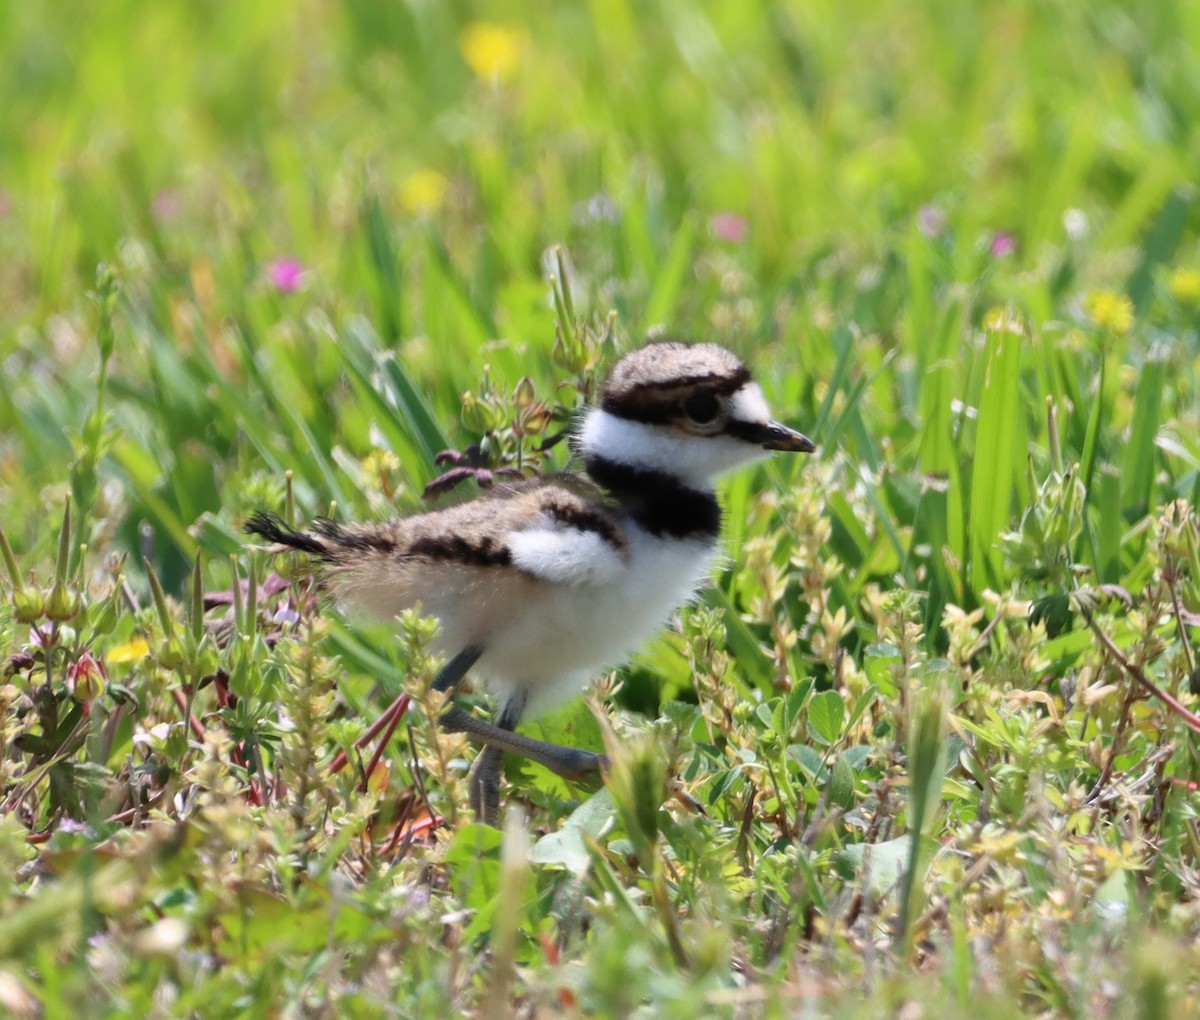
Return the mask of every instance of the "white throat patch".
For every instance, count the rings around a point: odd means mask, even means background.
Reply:
[[[579,443],[584,455],[595,455],[625,465],[667,474],[694,488],[709,490],[714,477],[740,466],[768,457],[771,452],[730,435],[703,436],[689,435],[667,425],[647,424],[618,417],[600,409],[593,409],[586,416],[580,430]],[[750,382],[731,398],[730,407],[735,418],[757,424],[769,421],[769,410],[758,386]]]

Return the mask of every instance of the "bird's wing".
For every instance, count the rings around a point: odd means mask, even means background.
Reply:
[[[615,508],[593,494],[597,491],[552,476],[503,487],[463,504],[378,524],[339,524],[319,518],[309,531],[295,531],[270,515],[257,515],[247,526],[278,545],[302,549],[324,561],[323,574],[338,591],[392,609],[431,599],[444,589],[475,583],[470,577],[494,585],[498,579],[496,568],[510,568],[527,577],[567,585],[601,584],[618,578],[628,562],[627,540],[621,516]]]
[[[628,545],[621,519],[611,506],[566,487],[546,485],[528,493],[528,515],[523,525],[508,532],[506,539],[513,565],[525,573],[546,581],[570,585],[603,584],[617,580],[625,569],[628,559]]]

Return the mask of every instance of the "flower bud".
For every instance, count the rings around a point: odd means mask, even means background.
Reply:
[[[177,669],[181,667],[186,659],[182,644],[177,636],[173,633],[163,641],[160,646],[157,658],[160,665],[167,669]]]
[[[516,408],[521,409],[528,407],[534,403],[536,399],[536,392],[532,380],[526,376],[521,379],[514,389],[511,402]]]
[[[588,363],[588,352],[586,346],[573,336],[560,330],[556,331],[556,336],[552,351],[552,361],[558,366],[572,373],[577,374],[585,369]]]
[[[553,414],[549,411],[544,403],[536,403],[527,413],[522,416],[522,427],[525,434],[533,436],[542,434],[553,421]]]
[[[474,432],[483,431],[486,427],[487,415],[486,410],[482,402],[474,393],[467,391],[461,395],[461,405],[462,419],[465,425]]]
[[[94,633],[100,635],[109,634],[114,630],[119,616],[118,589],[113,595],[100,604],[91,606],[89,610],[89,623]]]
[[[71,591],[66,584],[60,581],[56,581],[47,594],[45,602],[45,614],[52,620],[63,622],[73,619],[79,612],[82,607],[81,598]]]
[[[32,588],[25,588],[13,594],[14,613],[18,621],[25,624],[36,624],[45,613],[45,599],[39,590]]]
[[[89,651],[85,650],[68,668],[66,678],[68,687],[78,702],[87,703],[102,695],[107,685],[107,679],[103,663],[92,655]]]

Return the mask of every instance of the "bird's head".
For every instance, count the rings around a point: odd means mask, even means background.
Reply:
[[[703,485],[720,473],[760,459],[774,451],[811,452],[816,448],[806,436],[772,419],[761,390],[742,361],[719,345],[667,341],[648,344],[620,359],[607,379],[600,404],[586,416],[577,443],[585,458],[597,457],[638,468],[665,472],[693,485]]]

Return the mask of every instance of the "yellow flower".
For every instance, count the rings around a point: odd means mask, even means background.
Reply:
[[[394,453],[389,450],[377,448],[372,450],[362,459],[361,466],[365,474],[375,475],[395,473],[400,469],[401,463]]]
[[[460,36],[460,49],[467,63],[479,78],[492,82],[504,81],[511,77],[518,67],[523,35],[520,31],[485,22],[473,22],[464,29]]]
[[[107,652],[106,658],[109,663],[125,663],[146,657],[150,650],[146,640],[138,638],[117,646]]]
[[[1129,298],[1125,295],[1110,291],[1096,291],[1089,295],[1085,305],[1088,313],[1096,325],[1115,334],[1124,334],[1129,332],[1133,324],[1133,306]]]
[[[409,174],[401,183],[399,189],[400,200],[406,211],[413,215],[422,215],[434,213],[442,206],[448,187],[448,182],[443,175],[432,169],[422,169]]]
[[[1184,304],[1200,304],[1200,269],[1192,268],[1177,268],[1169,275],[1168,286],[1173,296],[1180,302]]]
[[[985,313],[983,320],[984,328],[989,332],[1006,332],[1019,336],[1025,335],[1025,325],[1020,315],[1010,308],[994,306]]]
[[[367,454],[361,462],[364,482],[371,490],[379,490],[390,496],[395,490],[395,476],[399,474],[401,469],[401,462],[390,450],[376,449]]]

